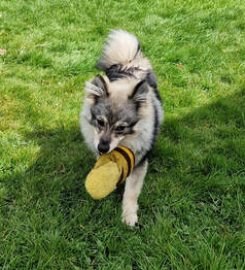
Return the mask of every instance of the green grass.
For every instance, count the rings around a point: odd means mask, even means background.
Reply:
[[[46,1],[2,0],[1,5],[0,48],[7,50],[1,58],[0,93],[0,269],[75,269],[181,269],[245,269],[245,79],[245,1],[234,0],[216,1],[169,1],[165,0],[147,1],[87,1],[68,1],[62,0]],[[94,202],[84,190],[84,178],[94,163],[93,157],[83,142],[79,130],[78,120],[84,82],[98,72],[94,67],[109,29],[121,28],[135,33],[141,41],[144,52],[150,58],[157,74],[161,95],[164,99],[166,117],[150,163],[149,171],[139,202],[139,225],[134,230],[121,223],[121,191],[115,192],[103,201]]]

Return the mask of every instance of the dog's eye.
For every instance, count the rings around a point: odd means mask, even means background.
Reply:
[[[124,126],[117,126],[115,129],[116,132],[119,133],[123,132],[124,131],[126,127]]]
[[[104,127],[105,123],[103,119],[97,119],[97,122],[99,126]]]

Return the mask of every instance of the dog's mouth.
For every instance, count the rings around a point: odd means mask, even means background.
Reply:
[[[111,152],[111,150],[107,151],[109,152],[103,152],[105,153],[98,151],[99,156],[101,156],[107,154]]]
[[[107,152],[102,152],[97,150],[97,151],[100,157],[101,156],[107,154],[111,152],[110,150]]]

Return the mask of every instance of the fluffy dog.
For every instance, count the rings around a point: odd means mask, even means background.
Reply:
[[[126,181],[125,190],[123,195],[122,212],[122,221],[129,225],[134,227],[138,220],[137,212],[138,208],[137,200],[140,193],[147,170],[148,164],[148,155],[152,148],[159,130],[163,115],[160,98],[157,88],[157,82],[150,63],[148,59],[143,56],[139,42],[135,36],[123,30],[113,30],[109,35],[102,54],[97,66],[100,70],[104,71],[105,75],[98,75],[92,80],[86,83],[85,89],[86,93],[82,111],[80,117],[81,130],[85,140],[91,150],[97,154],[111,152],[118,144],[123,145],[129,148],[135,153],[136,161],[136,165],[133,171]]]

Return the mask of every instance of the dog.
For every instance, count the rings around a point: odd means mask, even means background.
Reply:
[[[80,121],[81,131],[85,141],[90,149],[97,155],[110,152],[120,144],[129,148],[134,152],[136,160],[136,164],[133,171],[126,180],[125,188],[123,196],[122,209],[122,221],[128,225],[133,226],[138,222],[138,218],[137,214],[138,206],[137,200],[142,188],[148,165],[148,158],[160,129],[160,125],[163,119],[163,110],[161,104],[161,99],[157,87],[157,82],[151,65],[149,61],[143,54],[138,40],[134,35],[123,30],[113,30],[110,33],[106,42],[100,59],[97,64],[97,67],[104,72],[104,75],[98,75],[90,81],[86,82],[85,87],[85,98],[80,116]]]

